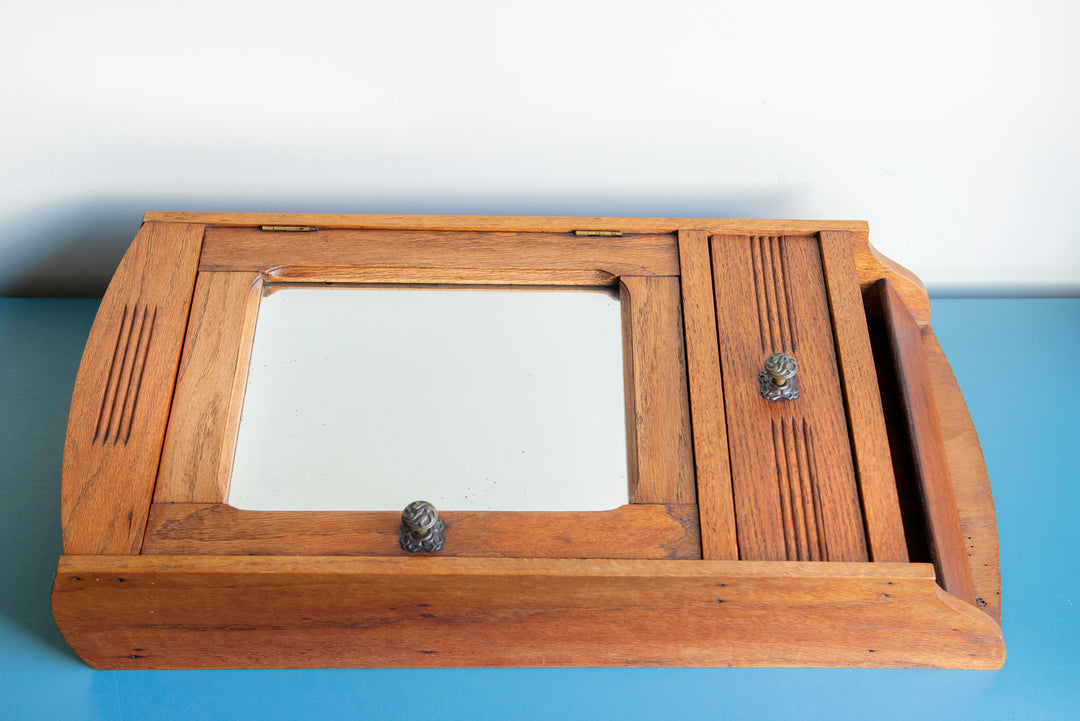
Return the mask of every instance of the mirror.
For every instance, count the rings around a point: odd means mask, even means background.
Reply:
[[[444,511],[601,511],[628,504],[621,308],[613,289],[482,288],[268,285],[259,310],[228,498],[229,505],[248,510],[302,510],[399,511],[412,500],[425,499]]]

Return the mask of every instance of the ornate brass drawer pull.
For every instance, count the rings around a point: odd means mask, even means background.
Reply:
[[[433,552],[441,550],[444,544],[443,532],[445,528],[443,520],[438,517],[438,512],[432,504],[425,501],[415,501],[406,506],[402,514],[400,544],[403,549],[412,552],[418,552],[422,551]]]
[[[794,357],[785,353],[777,353],[768,357],[765,362],[765,369],[759,373],[760,392],[763,397],[769,400],[774,401],[783,399],[792,400],[799,397],[799,390],[796,376],[798,369],[798,363]]]

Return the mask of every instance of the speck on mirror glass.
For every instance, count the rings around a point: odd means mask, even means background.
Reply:
[[[271,286],[259,309],[229,495],[229,504],[248,510],[400,510],[412,500],[427,500],[441,510],[594,511],[615,508],[628,502],[620,300],[609,289],[491,290],[348,287],[315,288]]]

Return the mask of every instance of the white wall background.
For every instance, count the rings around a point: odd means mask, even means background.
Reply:
[[[99,294],[147,210],[193,210],[833,218],[870,220],[874,245],[920,274],[934,292],[1064,293],[1080,291],[1080,9],[1069,0],[864,2],[849,0],[746,2],[305,2],[7,2],[0,19],[0,294]]]

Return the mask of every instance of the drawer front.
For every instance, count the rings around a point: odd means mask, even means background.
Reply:
[[[732,484],[740,558],[750,560],[866,561],[869,557],[846,412],[820,244],[817,237],[761,237],[714,235],[710,240],[719,346],[730,449]],[[774,353],[789,353],[798,362],[798,398],[769,400],[762,395],[759,379],[767,358]]]

